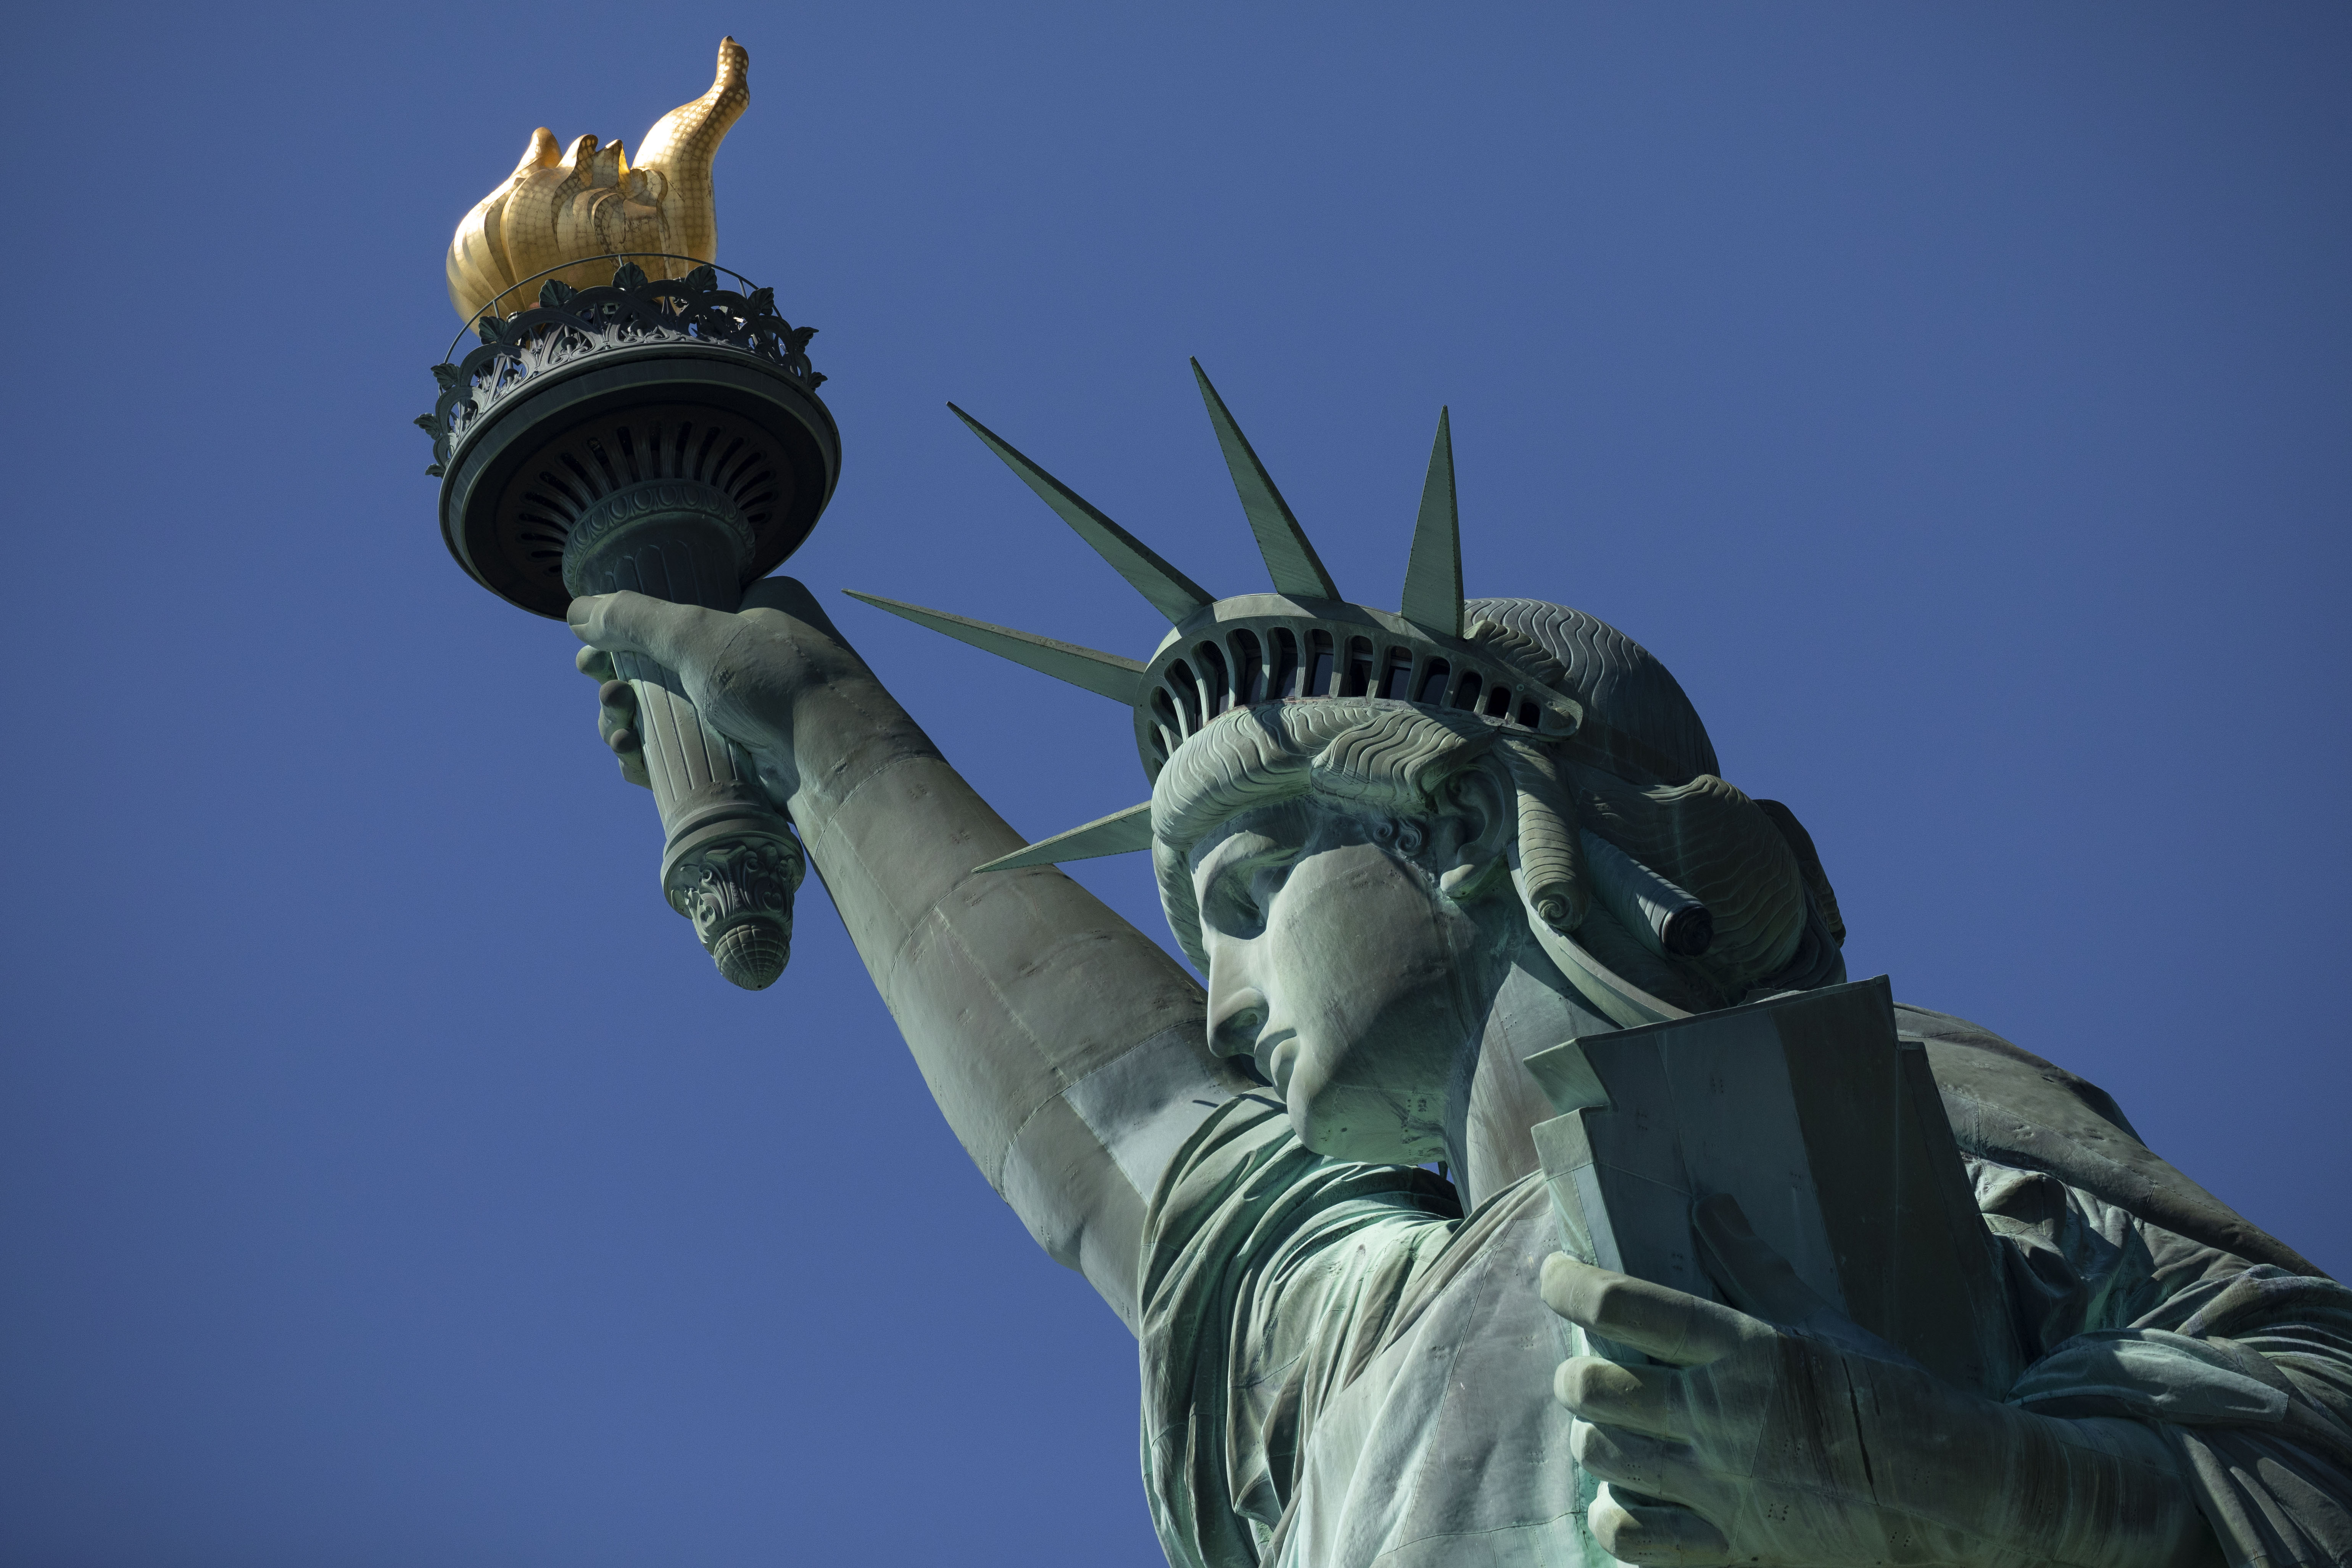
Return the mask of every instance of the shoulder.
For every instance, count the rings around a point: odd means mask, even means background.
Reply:
[[[2289,1247],[2263,1232],[2148,1149],[2113,1097],[2095,1084],[1964,1018],[1898,1003],[1896,1028],[1921,1040],[1962,1152],[2017,1168],[2045,1173],[2156,1226],[2246,1259],[2308,1275],[2320,1272]]]
[[[1361,1164],[1327,1159],[1309,1151],[1296,1138],[1285,1108],[1269,1095],[1243,1094],[1213,1111],[1171,1162],[1146,1213],[1143,1300],[1164,1292],[1176,1274],[1255,1258],[1336,1227],[1351,1229],[1386,1217],[1451,1221],[1461,1215],[1453,1186],[1418,1167]]]
[[[1415,1167],[1357,1164],[1320,1157],[1299,1143],[1279,1100],[1245,1093],[1214,1110],[1172,1160],[1147,1210],[1139,1299],[1145,1467],[1156,1524],[1171,1563],[1233,1564],[1255,1563],[1295,1485],[1300,1448],[1323,1404],[1380,1345],[1407,1291],[1453,1233],[1461,1214],[1451,1185]]]

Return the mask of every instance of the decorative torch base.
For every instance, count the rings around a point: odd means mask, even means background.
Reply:
[[[794,894],[805,873],[805,856],[784,819],[758,799],[746,800],[740,786],[712,785],[681,806],[674,823],[664,814],[669,835],[661,871],[664,894],[674,910],[693,921],[698,937],[726,979],[745,989],[761,990],[778,978],[789,960]]]

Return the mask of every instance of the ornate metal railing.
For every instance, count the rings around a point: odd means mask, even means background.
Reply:
[[[698,263],[678,279],[651,279],[634,258],[615,258],[620,261],[611,285],[579,289],[551,276],[541,286],[538,306],[504,317],[488,310],[473,325],[481,343],[459,360],[453,359],[463,331],[450,347],[452,359],[432,368],[442,391],[433,412],[415,421],[434,438],[432,476],[441,475],[456,443],[467,430],[539,375],[598,354],[667,342],[720,346],[757,356],[813,391],[827,378],[814,370],[804,349],[816,329],[793,326],[775,310],[772,290],[730,272],[741,289],[722,287],[718,268]]]

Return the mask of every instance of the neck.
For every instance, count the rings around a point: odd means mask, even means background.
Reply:
[[[1450,1100],[1447,1124],[1453,1171],[1466,1210],[1538,1169],[1539,1163],[1529,1130],[1556,1114],[1545,1095],[1521,1064],[1527,1056],[1571,1038],[1604,1032],[1617,1026],[1588,1007],[1532,939],[1520,942],[1510,969],[1490,1004],[1475,1060],[1466,1063]]]

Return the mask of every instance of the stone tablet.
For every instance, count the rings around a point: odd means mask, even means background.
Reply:
[[[1569,1042],[1531,1055],[1525,1063],[1561,1115],[1532,1129],[1570,1252],[1586,1261],[1710,1300],[1722,1296],[1702,1264],[1689,1214],[1695,1202],[1719,1193],[1737,1198],[1753,1227],[1824,1300],[1945,1378],[1998,1399],[2011,1385],[2021,1364],[2000,1292],[1998,1264],[1919,1041],[1896,1034],[1890,987],[1884,976]]]

